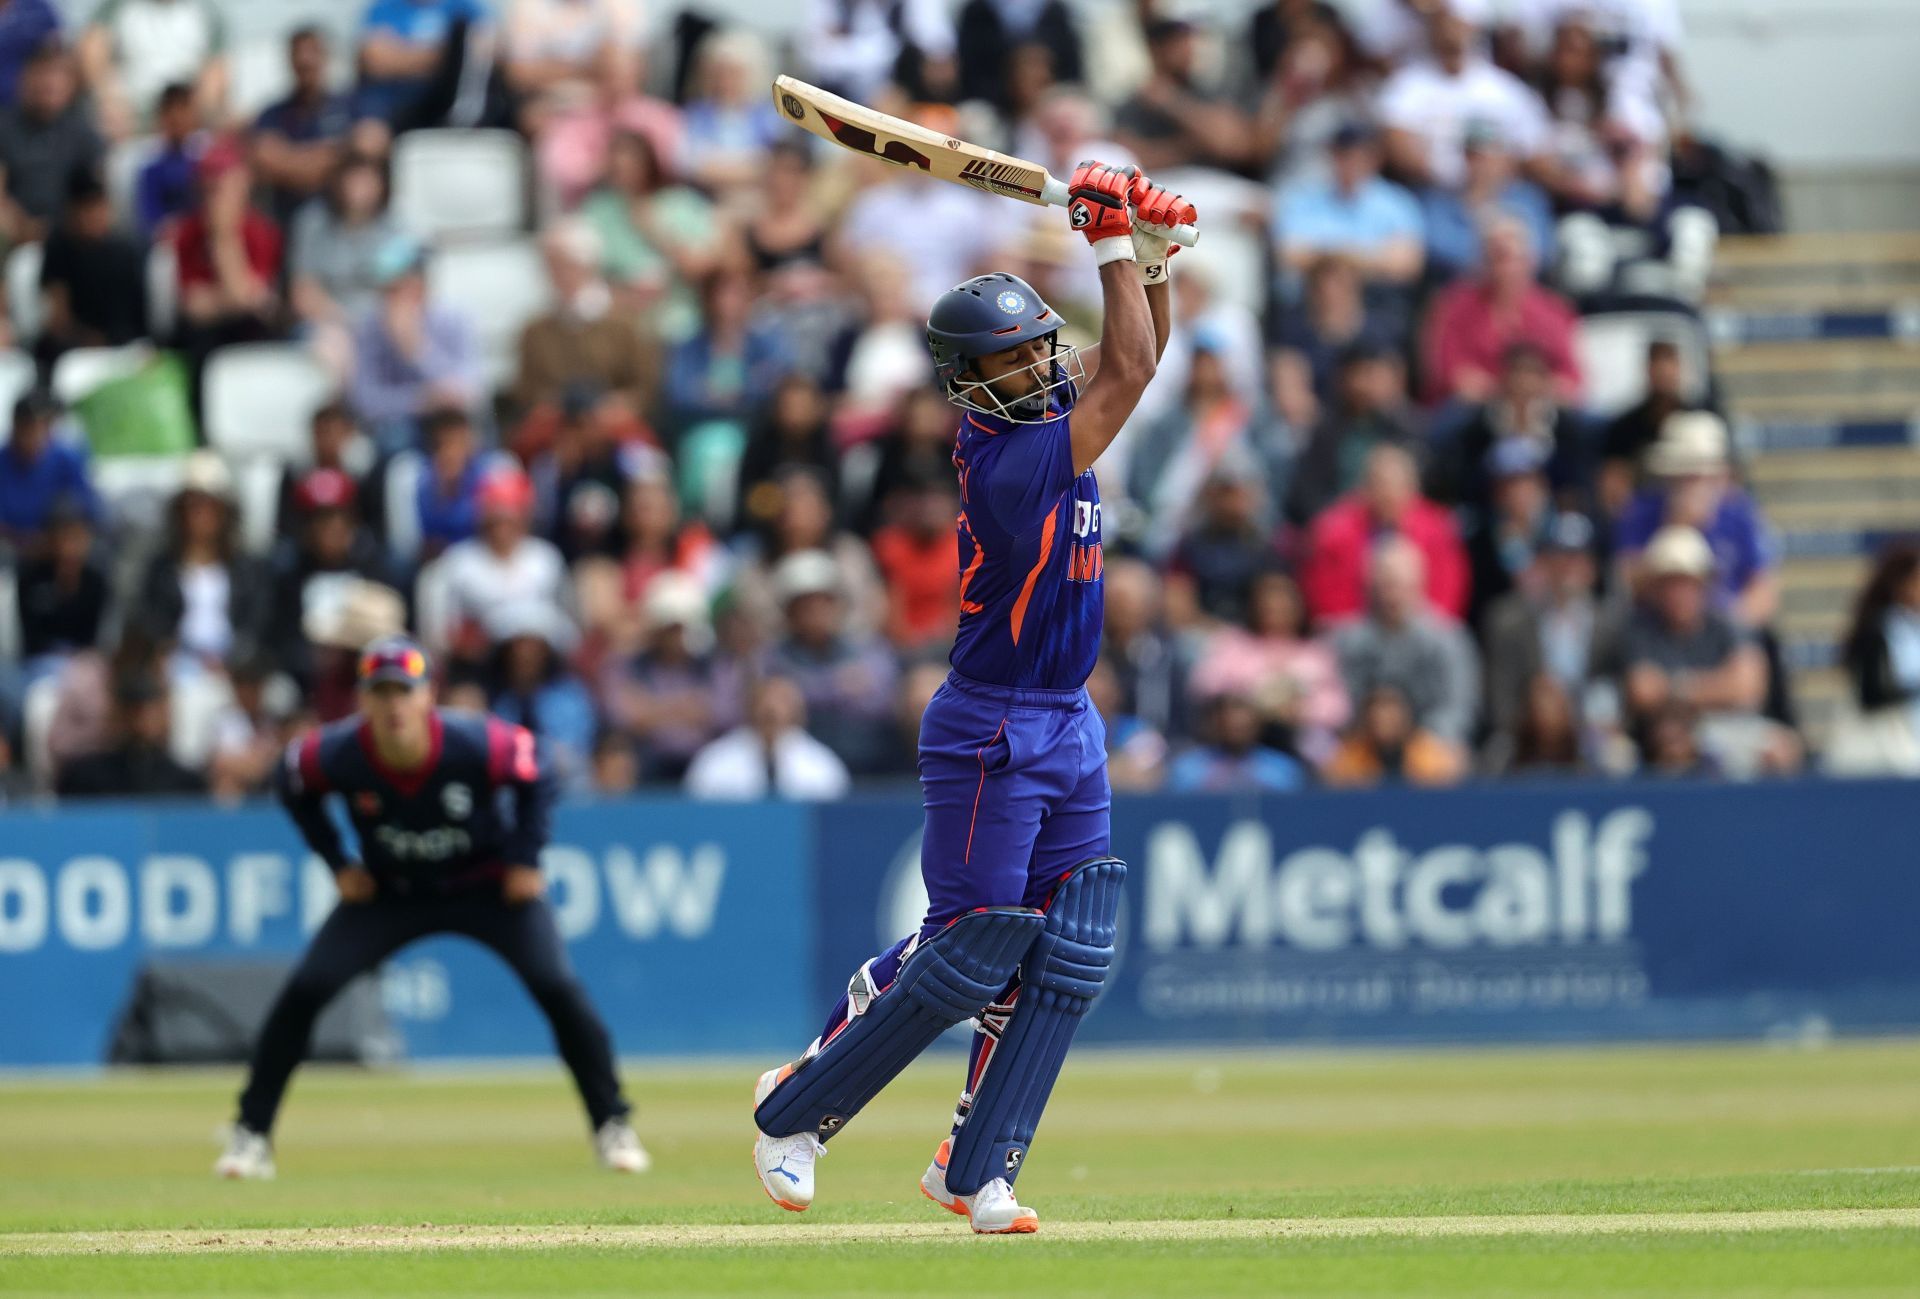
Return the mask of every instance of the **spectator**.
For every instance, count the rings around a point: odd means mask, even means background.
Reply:
[[[510,464],[499,464],[488,469],[473,498],[479,526],[476,536],[449,546],[438,568],[445,595],[444,622],[423,608],[420,621],[423,638],[457,665],[478,666],[486,650],[488,630],[511,612],[515,617],[532,617],[531,610],[569,624],[567,570],[555,546],[529,533],[534,491],[524,472]]]
[[[1186,731],[1187,662],[1178,642],[1165,629],[1164,590],[1160,573],[1140,559],[1117,556],[1107,563],[1104,577],[1105,607],[1102,660],[1112,674],[1114,711],[1104,710],[1111,725],[1116,716],[1126,716],[1161,737]]]
[[[740,720],[745,711],[746,677],[738,661],[715,656],[706,591],[697,579],[686,573],[665,572],[648,585],[642,605],[643,640],[635,656],[609,665],[603,692],[608,711],[625,733],[638,741],[642,780],[647,784],[679,783],[700,748]]]
[[[1175,537],[1189,528],[1199,496],[1216,472],[1246,476],[1257,486],[1261,509],[1259,523],[1269,528],[1277,519],[1277,506],[1286,496],[1292,465],[1288,439],[1269,411],[1244,399],[1231,385],[1223,357],[1210,339],[1195,340],[1183,402],[1146,425],[1128,458],[1129,496],[1146,510],[1156,534]]]
[[[874,571],[870,548],[858,537],[837,527],[829,480],[817,473],[795,467],[778,478],[779,500],[767,537],[737,577],[736,592],[742,604],[758,617],[772,617],[777,603],[775,573],[780,563],[791,555],[820,549],[831,556],[838,572],[837,588],[846,604],[850,626],[863,633],[883,626],[887,600]]]
[[[359,492],[359,484],[368,478],[375,456],[371,441],[359,430],[349,406],[337,398],[321,405],[310,418],[308,447],[283,468],[276,512],[276,533],[282,537],[293,537],[305,519],[298,497],[298,489],[309,473],[318,470],[334,470],[355,484],[361,515],[372,520],[375,515]]]
[[[1232,692],[1250,698],[1260,711],[1265,734],[1274,748],[1303,756],[1315,765],[1329,759],[1338,736],[1349,720],[1350,705],[1332,648],[1310,632],[1299,588],[1291,577],[1277,569],[1255,575],[1247,599],[1245,625],[1224,628],[1209,640],[1192,672],[1191,688],[1202,699]]]
[[[632,315],[614,310],[612,290],[600,275],[601,245],[592,227],[574,218],[550,227],[540,239],[555,306],[528,322],[520,334],[514,395],[521,408],[530,411],[556,407],[569,386],[587,384],[602,389],[638,412],[650,406],[654,363]]]
[[[1713,605],[1714,555],[1707,539],[1695,528],[1672,524],[1658,532],[1646,548],[1643,565],[1643,594],[1626,631],[1624,691],[1628,715],[1644,727],[1676,703],[1701,714],[1702,743],[1718,765],[1737,775],[1792,764],[1796,759],[1782,756],[1782,747],[1795,744],[1781,729],[1760,717],[1767,690],[1767,664],[1754,635]],[[1653,752],[1652,735],[1642,746]]]
[[[1460,188],[1430,187],[1421,192],[1427,261],[1433,278],[1445,282],[1478,272],[1481,267],[1481,232],[1489,219],[1501,214],[1521,223],[1527,231],[1536,265],[1551,266],[1554,254],[1554,212],[1545,191],[1519,174],[1519,163],[1508,140],[1490,122],[1470,122],[1463,138],[1465,172]]]
[[[90,482],[86,447],[81,440],[56,435],[56,422],[64,410],[48,390],[35,389],[19,397],[13,406],[10,436],[0,452],[0,526],[6,542],[17,552],[28,555],[42,553],[53,503],[62,500],[78,506],[93,520],[99,519],[98,499]]]
[[[772,144],[762,171],[760,192],[743,217],[739,231],[744,250],[757,275],[777,279],[784,271],[810,275],[818,273],[825,259],[828,234],[812,197],[813,159],[811,148],[805,143],[786,137]]]
[[[1527,443],[1555,498],[1569,508],[1590,509],[1594,476],[1589,455],[1589,432],[1583,420],[1556,400],[1550,359],[1535,345],[1524,341],[1511,344],[1501,356],[1496,390],[1456,434],[1433,473],[1435,497],[1458,505],[1470,523],[1484,520],[1492,504],[1489,471],[1501,449],[1513,443]]]
[[[115,228],[109,195],[96,177],[84,173],[74,179],[63,221],[46,238],[39,285],[45,309],[43,326],[34,350],[43,370],[49,372],[59,356],[76,347],[117,347],[147,337],[149,330],[147,250],[137,239]]]
[[[1675,524],[1703,532],[1712,551],[1713,602],[1743,627],[1757,629],[1770,625],[1779,609],[1778,543],[1755,501],[1733,481],[1726,423],[1709,411],[1692,411],[1670,415],[1645,460],[1655,484],[1634,496],[1616,527],[1615,544],[1630,583],[1638,579],[1644,567],[1639,558],[1661,528]]]
[[[1491,776],[1570,776],[1584,773],[1590,768],[1583,751],[1581,730],[1575,704],[1566,687],[1551,674],[1539,673],[1526,683],[1522,712],[1512,734],[1493,736],[1482,759],[1482,770]]]
[[[73,759],[61,765],[56,782],[56,792],[61,799],[138,797],[165,795],[202,795],[208,790],[204,777],[181,766],[167,750],[173,721],[165,676],[150,668],[124,671],[114,679],[109,748],[97,753]]]
[[[880,774],[891,751],[890,717],[898,670],[892,656],[878,639],[850,630],[838,565],[826,551],[812,550],[790,554],[774,569],[773,586],[783,611],[784,633],[768,655],[767,670],[771,675],[789,678],[798,686],[821,739],[857,774]]]
[[[374,640],[407,631],[407,607],[399,592],[376,583],[350,578],[342,580],[332,599],[316,603],[304,613],[302,629],[311,645],[313,668],[306,698],[313,715],[323,724],[357,712],[359,685],[357,671],[362,649]]]
[[[99,172],[105,147],[91,120],[87,105],[80,99],[72,57],[58,44],[47,44],[33,53],[20,73],[17,101],[0,111],[0,224],[0,239],[10,246],[43,240],[59,216],[77,175]]]
[[[340,468],[311,468],[298,479],[291,504],[299,522],[296,533],[282,542],[274,555],[272,635],[273,661],[302,684],[312,679],[311,647],[304,634],[307,612],[325,602],[339,599],[346,583],[357,578],[390,587],[402,585],[357,510],[358,489],[354,479]]]
[[[679,440],[701,424],[720,424],[736,429],[743,443],[746,419],[770,395],[784,368],[782,341],[751,319],[753,287],[749,278],[735,271],[717,269],[702,283],[703,328],[671,349],[664,371],[663,400],[669,434]]]
[[[211,352],[222,346],[274,337],[282,320],[280,289],[284,240],[278,227],[252,205],[252,180],[239,147],[227,140],[209,146],[199,161],[199,205],[173,225],[171,239],[176,253],[179,309],[176,344],[189,354],[197,378]]]
[[[1669,337],[1652,340],[1647,348],[1645,394],[1641,401],[1615,417],[1603,433],[1598,490],[1608,517],[1619,518],[1637,489],[1648,485],[1642,472],[1645,453],[1655,444],[1668,417],[1681,412],[1700,408],[1688,399],[1684,365],[1679,344]]]
[[[744,28],[713,32],[701,42],[694,61],[692,91],[683,112],[683,157],[688,160],[687,179],[729,208],[750,199],[773,143],[789,129],[770,103],[766,93],[769,76],[765,50],[758,36]]]
[[[890,81],[912,102],[950,102],[957,91],[954,33],[947,5],[931,0],[808,0],[796,49],[804,50],[818,84],[861,103],[874,103]]]
[[[833,750],[806,731],[806,708],[802,690],[791,680],[776,676],[759,681],[752,692],[748,721],[702,748],[689,766],[684,788],[692,798],[709,801],[749,801],[773,797],[801,801],[830,800],[845,796],[851,786],[847,766]]]
[[[164,549],[149,561],[129,619],[149,643],[174,651],[176,668],[222,673],[229,657],[254,655],[264,649],[271,633],[274,593],[270,573],[262,562],[243,551],[239,543],[239,521],[230,471],[216,453],[203,449],[187,457],[181,487],[170,505],[168,533]]]
[[[875,531],[872,538],[873,559],[889,602],[884,635],[904,655],[949,647],[957,629],[959,579],[955,560],[954,519],[959,507],[951,473],[902,484],[892,500],[892,520]]]
[[[1146,792],[1161,788],[1170,746],[1166,735],[1141,717],[1126,711],[1113,662],[1106,658],[1097,660],[1086,684],[1089,698],[1104,720],[1107,740],[1107,764],[1110,784],[1115,791]],[[917,739],[917,727],[911,739]]]
[[[591,782],[590,759],[597,723],[593,697],[567,661],[577,638],[573,624],[551,603],[537,601],[498,607],[490,617],[487,630],[493,642],[489,673],[491,713],[528,730],[546,746],[564,792],[583,793]]]
[[[879,179],[859,192],[848,206],[833,238],[837,264],[849,273],[875,254],[887,255],[908,277],[906,307],[923,320],[937,296],[981,268],[988,255],[997,249],[1002,225],[989,218],[988,198],[966,186],[958,186],[935,180],[913,168],[889,170]],[[923,115],[936,129],[958,130],[958,124]]]
[[[1370,583],[1369,562],[1378,558],[1381,536],[1402,537],[1420,553],[1426,600],[1441,616],[1458,620],[1466,615],[1470,596],[1470,574],[1466,556],[1450,512],[1421,496],[1413,456],[1397,446],[1378,446],[1368,455],[1359,487],[1327,509],[1309,526],[1300,583],[1312,618],[1324,624],[1364,613]]]
[[[1270,181],[1281,189],[1324,168],[1332,139],[1344,125],[1373,117],[1376,82],[1349,30],[1333,6],[1315,1],[1282,0],[1255,9],[1252,19],[1251,46],[1254,72],[1261,82],[1255,130],[1263,155],[1274,157]]]
[[[1311,431],[1339,400],[1339,375],[1342,356],[1353,346],[1366,343],[1383,357],[1392,350],[1383,330],[1369,319],[1358,269],[1348,257],[1337,253],[1320,256],[1307,267],[1300,311],[1280,313],[1272,370],[1277,410],[1292,428]]]
[[[1336,252],[1350,259],[1370,291],[1392,293],[1404,292],[1420,277],[1424,259],[1424,229],[1420,206],[1409,192],[1380,176],[1381,155],[1373,127],[1358,121],[1343,125],[1330,140],[1329,164],[1324,175],[1301,178],[1279,194],[1273,215],[1273,237],[1279,262],[1297,278],[1322,256]]]
[[[451,407],[429,411],[423,422],[422,445],[424,457],[411,502],[386,501],[379,516],[389,520],[385,544],[402,562],[434,558],[451,546],[474,536],[478,533],[478,492],[488,477],[505,463],[500,456],[482,451],[475,425],[465,412]]]
[[[231,804],[267,793],[276,765],[283,759],[290,737],[288,730],[290,691],[277,688],[272,663],[261,655],[232,660],[226,673],[233,696],[232,702],[217,713],[213,725],[213,742],[206,775],[209,791],[217,802]]]
[[[780,481],[788,471],[797,470],[831,478],[838,464],[827,423],[829,405],[814,377],[798,372],[783,376],[750,431],[739,468],[739,502],[734,514],[736,529],[769,532],[782,500]],[[874,516],[880,500],[908,480],[898,469],[898,449],[905,441],[910,423],[903,419],[899,434],[885,443],[875,475]],[[951,441],[951,418],[944,397],[934,392],[932,399],[942,412],[940,440]],[[951,449],[929,455],[925,467],[938,470],[950,464]],[[911,412],[912,395],[902,403]],[[869,517],[867,531],[879,520]],[[889,455],[896,460],[890,473]]]
[[[621,515],[629,483],[661,458],[659,451],[634,434],[639,427],[626,401],[589,383],[570,386],[563,395],[553,445],[534,459],[529,469],[536,493],[536,532],[554,542],[570,565],[587,555],[617,560],[625,546]]]
[[[296,324],[305,331],[317,355],[344,381],[353,369],[354,330],[377,311],[381,300],[382,257],[405,240],[389,211],[389,186],[385,164],[364,154],[347,153],[328,176],[322,198],[301,208],[293,220],[289,261],[290,297]]]
[[[1350,698],[1365,699],[1380,685],[1391,685],[1404,696],[1416,726],[1455,746],[1465,744],[1473,730],[1480,703],[1479,659],[1471,640],[1457,622],[1437,613],[1423,593],[1425,561],[1418,547],[1405,537],[1390,537],[1377,544],[1370,575],[1370,605],[1367,616],[1342,626],[1333,637]],[[1362,719],[1363,732],[1379,726],[1381,719]]]
[[[599,240],[600,268],[625,306],[638,310],[649,338],[670,346],[688,339],[700,329],[700,306],[695,287],[715,270],[722,226],[710,201],[694,188],[676,182],[664,171],[654,139],[644,131],[624,130],[614,134],[605,184],[586,198],[578,214]]]
[[[192,86],[201,120],[219,121],[226,107],[229,77],[225,50],[226,30],[219,8],[210,0],[107,0],[95,11],[78,44],[79,60],[102,127],[113,140],[125,140],[145,130],[166,87],[180,82]]]
[[[1250,693],[1223,689],[1206,700],[1204,711],[1206,743],[1179,754],[1168,767],[1167,791],[1182,794],[1207,793],[1295,792],[1307,783],[1305,771],[1296,759],[1262,743],[1263,718]]]
[[[591,761],[592,795],[602,799],[620,798],[635,793],[640,785],[640,765],[635,746],[630,737],[616,730],[603,729],[596,738]]]
[[[1847,752],[1843,757],[1829,745],[1829,763],[1839,757],[1850,774],[1920,774],[1920,549],[1910,543],[1889,547],[1880,557],[1856,601],[1840,653],[1859,717],[1841,723],[1856,733],[1845,737]]]
[[[1537,95],[1518,79],[1489,61],[1478,49],[1478,32],[1462,0],[1439,0],[1427,21],[1430,57],[1401,66],[1381,88],[1377,112],[1387,131],[1387,157],[1391,170],[1410,186],[1458,189],[1466,179],[1465,142],[1470,124],[1487,123],[1529,164],[1542,152],[1546,141],[1545,112]]]
[[[1542,675],[1551,678],[1577,703],[1604,689],[1619,675],[1627,609],[1620,600],[1603,599],[1598,589],[1598,566],[1594,558],[1595,528],[1586,516],[1573,513],[1555,515],[1515,590],[1491,603],[1482,625],[1487,648],[1486,698],[1489,729],[1496,735],[1517,735],[1531,682]]]
[[[1374,686],[1364,697],[1355,725],[1321,775],[1328,785],[1339,787],[1360,787],[1402,782],[1418,786],[1443,786],[1456,783],[1468,775],[1468,765],[1461,746],[1420,725],[1408,695],[1399,685],[1384,683]]]
[[[1595,32],[1583,14],[1568,14],[1554,28],[1552,44],[1538,77],[1538,90],[1550,113],[1547,179],[1561,208],[1595,213],[1610,225],[1646,227],[1658,216],[1670,179],[1665,124],[1652,86],[1643,78],[1617,75],[1604,61]]]
[[[506,85],[519,102],[521,124],[530,136],[538,138],[550,118],[584,108],[616,104],[638,92],[645,54],[645,31],[639,0],[507,0],[502,57]]]
[[[135,211],[141,235],[150,242],[162,236],[169,225],[193,209],[198,191],[199,161],[207,145],[192,86],[181,81],[166,86],[159,99],[156,112],[158,150],[139,170],[135,193]]]
[[[1436,297],[1427,317],[1422,351],[1429,400],[1480,404],[1493,395],[1502,358],[1511,345],[1524,341],[1546,355],[1553,371],[1555,393],[1562,402],[1577,406],[1581,395],[1581,376],[1574,342],[1577,316],[1570,304],[1535,281],[1536,266],[1526,229],[1504,214],[1489,220],[1482,233],[1483,263],[1479,276],[1451,285]]]
[[[416,429],[430,411],[452,409],[472,413],[481,403],[485,387],[480,352],[470,323],[461,313],[429,299],[425,271],[426,250],[409,236],[397,235],[384,244],[374,260],[374,280],[380,287],[379,303],[354,327],[355,361],[351,387],[352,405],[378,444],[391,449],[414,444]]]
[[[1262,524],[1264,478],[1256,465],[1241,457],[1227,457],[1214,470],[1200,495],[1197,519],[1177,541],[1167,563],[1168,621],[1177,629],[1191,628],[1206,621],[1237,622],[1245,616],[1243,603],[1252,575],[1271,566],[1278,557],[1270,529]]]
[[[1643,771],[1650,776],[1683,779],[1710,779],[1722,775],[1721,768],[1701,744],[1699,710],[1685,702],[1673,701],[1661,707],[1643,723]]]
[[[0,5],[0,108],[10,107],[16,102],[21,74],[35,53],[48,45],[60,43],[62,18],[50,0],[5,0]]]
[[[1377,339],[1363,334],[1339,353],[1333,402],[1323,412],[1297,463],[1286,506],[1286,519],[1296,526],[1305,526],[1360,483],[1365,465],[1378,448],[1392,446],[1416,458],[1426,452],[1418,421],[1407,397],[1405,369],[1399,354]]]
[[[636,618],[654,583],[670,573],[692,578],[704,593],[717,589],[726,567],[726,555],[702,522],[683,519],[671,478],[671,468],[663,456],[638,454],[631,459],[621,518],[624,549],[613,566],[586,560],[576,566],[576,586],[587,627],[607,634],[613,646],[625,653],[638,644],[645,625]]]
[[[107,568],[96,551],[93,523],[86,503],[70,494],[53,499],[46,517],[46,541],[41,554],[21,560],[17,566],[14,596],[18,646],[23,670],[22,688],[58,669],[70,655],[99,646],[114,597]]]
[[[369,146],[385,135],[438,126],[478,126],[487,111],[487,90],[482,76],[488,57],[473,47],[472,36],[487,23],[485,0],[372,0],[362,21],[358,55],[359,85],[356,97],[356,112],[375,129],[360,134]]]
[[[1231,171],[1249,170],[1260,162],[1251,120],[1226,97],[1202,86],[1196,76],[1197,28],[1184,17],[1155,17],[1144,25],[1150,69],[1147,79],[1115,113],[1117,139],[1149,173],[1185,166],[1215,167]]]
[[[960,99],[986,102],[1004,111],[1009,103],[1008,68],[1017,50],[1030,49],[1043,52],[1054,78],[1063,83],[1078,83],[1082,78],[1082,46],[1071,10],[1062,0],[967,0],[956,17]]]
[[[252,166],[259,179],[270,188],[272,213],[283,228],[292,225],[301,206],[326,193],[346,152],[353,123],[352,96],[332,88],[330,39],[325,28],[311,25],[296,28],[288,37],[287,48],[292,84],[290,94],[263,110],[251,125]]]

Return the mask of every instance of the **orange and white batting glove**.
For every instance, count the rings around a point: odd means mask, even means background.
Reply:
[[[1128,200],[1139,173],[1132,166],[1118,167],[1093,161],[1078,164],[1069,183],[1068,215],[1070,224],[1088,240],[1100,265],[1120,260],[1133,260],[1132,221]]]
[[[1134,219],[1131,236],[1134,258],[1142,283],[1149,286],[1167,282],[1169,259],[1181,249],[1164,232],[1177,225],[1197,223],[1197,210],[1191,202],[1140,176],[1136,180],[1130,194]]]

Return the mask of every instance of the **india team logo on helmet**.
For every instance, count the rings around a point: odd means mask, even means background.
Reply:
[[[1026,298],[1016,290],[1008,289],[1000,293],[996,299],[996,303],[1000,310],[1010,315],[1018,315],[1026,309]]]
[[[939,297],[928,318],[927,339],[941,387],[956,405],[1014,423],[1043,423],[1059,417],[1071,408],[1086,374],[1077,349],[1057,341],[1062,320],[1024,280],[1003,271],[972,277]],[[1009,375],[1001,375],[991,382],[980,377],[975,363],[982,357],[1016,348],[1038,339],[1049,343],[1048,353],[1026,368],[1039,381],[1015,399],[1001,395]]]

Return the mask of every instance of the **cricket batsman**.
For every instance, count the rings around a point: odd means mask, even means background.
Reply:
[[[1016,1201],[1013,1186],[1079,1021],[1097,998],[1111,961],[1125,866],[1111,855],[1104,724],[1084,689],[1098,652],[1103,616],[1101,505],[1092,467],[1119,432],[1154,372],[1169,333],[1168,240],[1154,230],[1196,221],[1194,206],[1128,168],[1083,162],[1069,182],[1068,221],[1090,242],[1099,265],[1105,312],[1096,374],[1058,336],[1060,317],[1019,277],[997,272],[966,280],[936,301],[927,328],[937,376],[963,414],[954,452],[962,508],[957,520],[960,618],[950,674],[924,713],[918,749],[925,813],[921,866],[931,906],[920,930],[859,967],[819,1036],[797,1060],[763,1073],[755,1089],[756,1171],[767,1194],[783,1208],[802,1212],[814,1199],[815,1163],[829,1141],[905,1066],[950,1027],[971,1020],[977,1028],[953,1125],[921,1181],[923,1193],[985,1234],[1036,1232],[1038,1214]]]
[[[391,637],[370,644],[359,661],[359,715],[307,733],[291,742],[277,776],[277,792],[308,845],[331,867],[341,897],[274,1003],[259,1037],[227,1149],[215,1164],[215,1173],[230,1178],[271,1178],[275,1172],[270,1136],[290,1076],[306,1052],[315,1018],[346,984],[414,940],[441,933],[462,934],[489,947],[514,970],[547,1019],[586,1108],[599,1161],[610,1170],[639,1173],[650,1163],[628,1120],[609,1035],[570,966],[536,861],[547,838],[555,785],[546,757],[530,732],[492,717],[437,708],[426,652],[409,638]],[[344,801],[360,855],[349,853],[326,804],[336,794]]]

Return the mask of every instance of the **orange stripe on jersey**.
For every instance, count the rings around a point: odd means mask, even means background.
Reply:
[[[1038,558],[1026,576],[1019,595],[1011,611],[1010,622],[1012,640],[1017,646],[1030,599],[1040,574],[1050,558],[1058,512],[1057,507],[1046,516],[1041,537]]]
[[[983,611],[984,605],[966,600],[966,594],[984,559],[984,549],[978,541],[972,537],[970,526],[967,533],[974,546],[972,560],[961,575],[958,594],[961,614],[976,614]],[[966,526],[966,517],[963,511],[959,520],[962,526]]]

